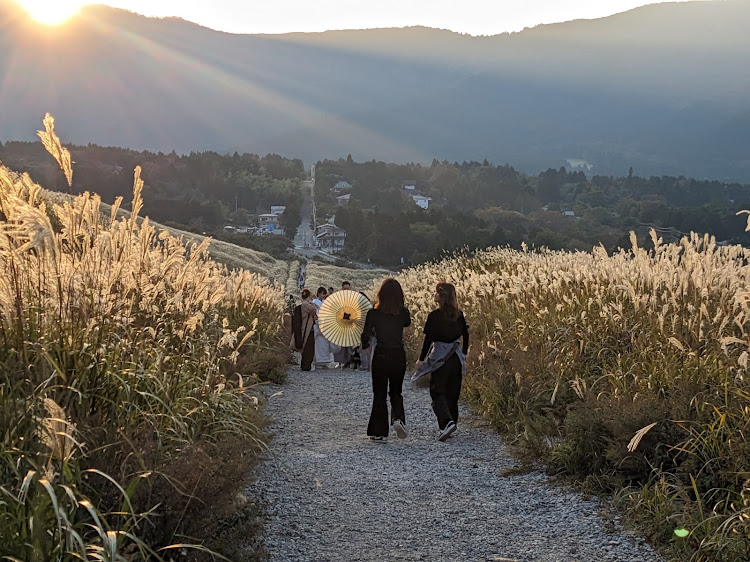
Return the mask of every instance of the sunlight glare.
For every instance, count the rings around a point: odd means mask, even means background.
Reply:
[[[59,25],[65,22],[75,15],[86,2],[85,0],[19,0],[19,4],[23,7],[32,18],[38,22],[50,26]]]

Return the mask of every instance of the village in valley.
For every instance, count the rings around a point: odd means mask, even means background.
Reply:
[[[315,194],[315,180],[303,180],[302,185],[304,191],[310,190],[311,208],[303,210],[302,223],[295,238],[295,249],[314,249],[325,254],[335,254],[344,249],[347,232],[335,224],[335,216],[331,215],[321,219],[316,217],[314,198]],[[244,218],[242,225],[227,224],[222,228],[225,234],[244,234],[252,236],[285,235],[285,230],[280,223],[280,218],[286,210],[286,205],[271,205],[268,212],[259,212],[255,215],[247,214]],[[432,198],[419,192],[416,180],[403,180],[400,185],[417,207],[425,210],[429,209]],[[337,207],[347,206],[351,200],[352,184],[342,179],[330,187],[330,192],[335,199]],[[316,177],[314,165],[311,171],[312,178]],[[366,212],[373,212],[375,209],[362,209]],[[266,211],[265,207],[259,211]]]

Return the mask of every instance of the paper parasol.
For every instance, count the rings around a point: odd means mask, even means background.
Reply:
[[[368,299],[358,292],[350,290],[341,290],[329,295],[324,301],[318,313],[318,322],[320,330],[326,339],[332,343],[344,347],[353,347],[360,344],[360,339],[364,326],[366,314],[372,306]]]

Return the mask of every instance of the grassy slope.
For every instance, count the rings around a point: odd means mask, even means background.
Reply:
[[[290,269],[295,260],[277,260],[268,254],[222,241],[218,240],[212,240],[209,247],[209,253],[214,260],[225,265],[230,269],[243,269],[266,276],[274,282],[285,284],[290,273]],[[167,231],[174,236],[183,238],[187,242],[201,244],[206,237],[193,233],[165,226],[154,221],[149,221],[156,227]],[[43,197],[51,203],[61,204],[72,199],[72,196],[59,192],[44,190]],[[101,207],[108,217],[111,212],[111,205],[102,203]],[[122,209],[118,209],[118,216],[130,216],[129,211]]]

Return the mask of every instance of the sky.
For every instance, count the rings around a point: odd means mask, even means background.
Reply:
[[[541,24],[574,20],[599,18],[657,2],[637,0],[199,0],[108,0],[101,3],[150,16],[177,16],[213,29],[234,33],[274,33],[323,31],[333,29],[354,29],[421,25],[475,35],[493,35],[508,31],[518,31]],[[53,0],[58,4],[67,0]],[[18,0],[22,3],[34,0]],[[71,0],[79,3],[86,0]]]

